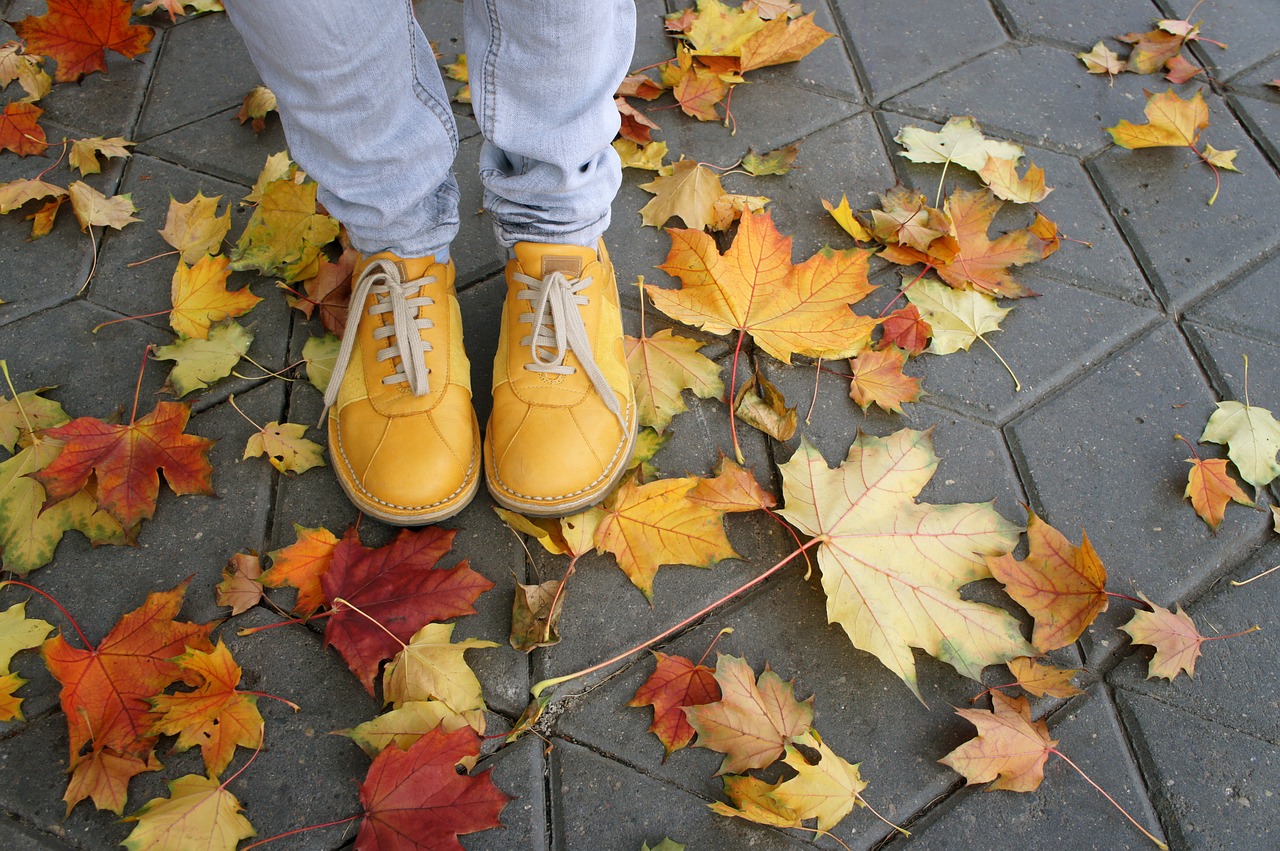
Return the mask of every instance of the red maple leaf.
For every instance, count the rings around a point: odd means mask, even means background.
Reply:
[[[883,336],[877,345],[877,349],[884,349],[891,345],[896,345],[912,356],[920,355],[927,346],[932,335],[932,328],[921,316],[917,307],[912,304],[886,315],[881,322]]]
[[[159,487],[159,470],[163,469],[170,488],[175,494],[213,494],[211,478],[212,470],[206,456],[216,441],[183,433],[191,410],[185,403],[160,402],[150,414],[127,425],[108,424],[92,417],[82,417],[44,433],[66,443],[59,456],[47,467],[35,475],[44,486],[51,504],[74,495],[85,487],[91,472],[96,472],[99,505],[129,530],[154,514]]]
[[[0,150],[9,150],[21,156],[43,153],[48,146],[46,134],[36,121],[44,111],[31,103],[16,102],[7,104],[0,116]]]
[[[50,57],[57,61],[55,76],[57,82],[75,81],[94,71],[106,72],[105,51],[109,48],[131,59],[146,51],[154,33],[151,27],[131,23],[132,3],[127,0],[48,0],[46,15],[30,16],[13,24],[14,31],[26,41],[26,51]]]
[[[59,634],[46,641],[41,649],[48,669],[61,684],[60,701],[69,726],[71,768],[105,750],[146,763],[158,737],[149,733],[156,718],[150,701],[183,676],[180,667],[170,660],[190,650],[212,651],[208,636],[214,625],[174,621],[183,602],[187,581],[172,590],[150,594],[142,606],[123,616],[97,646],[80,649],[73,647]],[[69,808],[93,791],[84,788],[83,793],[68,802]]]
[[[480,737],[466,725],[448,734],[441,725],[429,731],[405,751],[388,746],[375,758],[359,792],[365,815],[355,842],[356,851],[464,851],[456,836],[501,826],[499,816],[509,799],[490,779],[491,768],[475,776],[457,773],[457,766],[467,757],[474,759],[480,752]]]
[[[493,587],[493,583],[471,569],[465,560],[449,570],[434,566],[450,548],[456,531],[427,526],[420,530],[402,530],[391,544],[380,548],[363,547],[355,528],[348,530],[334,552],[330,568],[319,578],[327,603],[334,609],[326,627],[325,643],[335,647],[371,695],[380,662],[394,657],[423,625],[474,613],[473,603],[479,595]]]
[[[636,692],[628,706],[653,705],[654,719],[649,730],[657,736],[665,748],[664,760],[673,752],[688,745],[696,732],[685,717],[684,707],[711,703],[723,699],[713,669],[685,658],[654,651],[657,663],[654,673]]]

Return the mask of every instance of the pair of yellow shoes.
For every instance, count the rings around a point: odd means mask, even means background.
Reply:
[[[436,522],[460,512],[478,491],[482,456],[486,485],[497,503],[518,513],[563,517],[602,500],[624,474],[636,441],[636,407],[625,358],[616,280],[603,242],[597,248],[518,242],[506,269],[507,288],[493,378],[493,405],[482,452],[451,262],[439,264],[432,257],[405,259],[386,253],[369,256],[356,266],[348,327],[326,398],[330,454],[338,481],[352,502],[364,512],[389,524],[412,525]]]

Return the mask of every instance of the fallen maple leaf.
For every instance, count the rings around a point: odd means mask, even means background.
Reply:
[[[1011,698],[994,691],[991,696],[993,703],[992,711],[956,709],[956,713],[973,724],[978,730],[977,737],[961,745],[938,761],[964,776],[969,786],[990,781],[989,790],[1001,789],[1018,792],[1035,791],[1042,782],[1044,765],[1050,754],[1055,752],[1057,741],[1050,738],[1044,721],[1031,721],[1029,703],[1025,697]]]
[[[866,242],[874,241],[876,237],[854,216],[846,195],[842,195],[840,203],[834,206],[825,200],[821,200],[824,207],[844,230],[856,240]]]
[[[1277,461],[1277,455],[1280,451],[1280,424],[1268,409],[1250,405],[1247,396],[1244,404],[1234,401],[1218,402],[1216,411],[1210,417],[1199,440],[1228,446],[1228,456],[1235,465],[1242,478],[1256,488],[1264,488],[1280,474],[1280,465]]]
[[[940,131],[934,132],[915,127],[904,127],[894,139],[905,148],[899,155],[916,163],[954,164],[980,174],[991,156],[1015,162],[1024,155],[1024,149],[1015,143],[990,139],[982,134],[980,125],[970,116],[950,117]]]
[[[493,583],[471,569],[465,560],[449,570],[435,565],[450,549],[455,531],[430,526],[419,530],[402,530],[390,545],[372,549],[362,545],[355,529],[349,529],[335,549],[329,569],[320,576],[320,584],[332,612],[325,629],[325,644],[334,646],[371,695],[380,663],[395,656],[425,624],[474,613],[473,603],[479,595],[493,587]]]
[[[1139,594],[1145,604],[1151,608],[1150,613],[1135,608],[1131,619],[1119,628],[1129,634],[1133,643],[1152,646],[1156,650],[1149,663],[1147,679],[1159,677],[1172,681],[1183,671],[1192,679],[1196,663],[1201,654],[1201,646],[1204,642],[1234,637],[1258,630],[1258,626],[1230,635],[1206,637],[1201,634],[1193,621],[1179,605],[1176,612],[1154,604],[1144,594]]]
[[[654,100],[666,91],[666,87],[644,73],[637,73],[626,76],[620,84],[616,93],[616,97],[639,97],[645,100]]]
[[[871,238],[889,245],[900,244],[937,257],[938,262],[949,262],[955,258],[958,248],[953,239],[939,239],[948,235],[952,226],[948,213],[930,206],[923,193],[898,185],[880,196],[881,208],[870,212],[872,219]]]
[[[394,849],[406,851],[461,851],[456,836],[500,826],[499,816],[509,799],[492,781],[490,768],[476,776],[458,773],[457,767],[480,755],[480,738],[468,726],[449,732],[437,726],[404,750],[388,746],[375,758],[359,791],[364,818],[355,841],[356,849]]]
[[[263,596],[263,586],[260,580],[262,569],[259,557],[255,552],[234,554],[228,561],[222,572],[222,581],[215,587],[216,605],[231,607],[231,616],[237,616],[258,604]]]
[[[171,21],[176,21],[177,17],[185,16],[189,10],[192,14],[225,11],[221,0],[151,0],[137,8],[136,15],[141,16],[150,15],[163,8],[169,13]]]
[[[644,146],[652,143],[651,130],[660,129],[658,125],[621,97],[616,97],[615,103],[620,115],[621,126],[619,132],[622,138]]]
[[[315,467],[324,466],[323,453],[324,447],[304,437],[307,428],[305,424],[272,422],[267,423],[262,429],[249,437],[242,460],[266,454],[271,465],[281,472],[301,474]]]
[[[669,229],[673,247],[661,269],[681,279],[680,290],[669,290],[650,285],[643,287],[655,305],[670,317],[718,335],[735,330],[747,333],[770,355],[788,364],[793,354],[824,358],[851,357],[867,345],[876,320],[856,314],[849,307],[874,289],[866,280],[868,252],[860,249],[841,251],[824,250],[798,265],[791,264],[791,239],[778,233],[768,213],[745,214],[730,249],[721,256],[712,237],[698,230]]]
[[[614,554],[620,568],[637,588],[652,602],[653,581],[660,566],[666,564],[683,564],[707,568],[722,560],[739,557],[725,536],[722,512],[691,501],[688,497],[700,480],[696,477],[681,477],[639,484],[633,479],[626,479],[606,500],[594,540],[599,549]]]
[[[466,650],[498,647],[498,643],[474,638],[452,643],[451,639],[455,623],[426,623],[411,639],[386,667],[383,680],[384,701],[398,707],[408,702],[439,700],[456,713],[462,714],[486,709],[478,679],[463,657]]]
[[[1098,41],[1090,51],[1075,54],[1084,64],[1089,73],[1098,74],[1107,73],[1114,85],[1114,76],[1126,70],[1129,63],[1119,58],[1118,54],[1108,48],[1103,41]]]
[[[313,277],[317,271],[321,248],[337,237],[340,228],[333,218],[316,210],[316,187],[314,183],[299,184],[289,179],[279,179],[268,183],[263,190],[259,203],[231,255],[233,270],[255,270],[264,275],[281,277],[288,282]]]
[[[48,436],[64,442],[63,450],[54,461],[34,475],[55,502],[73,496],[84,488],[91,473],[96,473],[98,504],[128,530],[154,514],[159,486],[159,471],[163,470],[170,489],[177,495],[197,494],[212,495],[212,469],[206,457],[215,441],[184,433],[190,413],[189,405],[160,401],[151,413],[126,425],[112,425],[90,417],[82,417],[46,432]]]
[[[821,739],[813,729],[786,747],[784,763],[796,771],[796,775],[784,781],[771,791],[771,795],[796,814],[797,820],[816,819],[819,833],[831,830],[857,805],[865,806],[860,794],[868,784],[861,778],[858,765],[852,764],[833,752]]]
[[[814,22],[814,12],[802,17],[794,20],[783,17],[775,18],[749,37],[742,46],[740,69],[742,73],[759,68],[799,61],[835,34],[823,29]]]
[[[404,751],[430,731],[438,727],[446,734],[469,725],[478,735],[484,735],[485,721],[483,712],[476,710],[464,713],[457,713],[440,700],[407,702],[351,729],[335,732],[349,737],[371,757],[375,757],[385,749],[392,746]],[[475,758],[469,757],[459,761],[470,770],[474,766]]]
[[[20,179],[11,182],[0,184],[0,214],[6,214],[19,208],[30,201],[50,197],[60,198],[67,196],[67,190],[54,184],[50,184],[38,179]]]
[[[251,824],[240,812],[243,808],[238,799],[213,777],[190,774],[169,782],[170,798],[154,798],[124,820],[138,823],[122,844],[130,851],[181,851],[198,848],[202,851],[233,851],[241,840],[257,835]]]
[[[801,822],[796,813],[771,794],[782,782],[768,783],[753,776],[727,775],[723,777],[723,789],[733,806],[716,801],[708,806],[712,811],[724,816],[740,818],[759,824],[778,827],[800,827]]]
[[[684,46],[677,48],[676,60],[661,67],[662,82],[669,89],[684,113],[701,121],[719,121],[720,116],[715,107],[729,95],[730,86],[721,74],[708,68],[702,62],[694,62],[694,55]]]
[[[230,208],[226,209],[221,216],[217,215],[217,208],[222,196],[206,197],[200,191],[190,202],[180,203],[171,197],[165,225],[159,232],[164,241],[180,251],[182,263],[193,266],[206,254],[218,254],[231,225]]]
[[[299,589],[293,610],[304,618],[309,617],[325,604],[324,592],[321,587],[320,579],[329,568],[340,540],[325,528],[307,528],[295,523],[293,527],[297,538],[295,543],[268,553],[272,566],[260,576],[260,580],[264,586],[274,588],[289,586]]]
[[[138,211],[131,198],[131,193],[108,197],[79,180],[69,185],[69,201],[83,232],[92,226],[105,226],[120,230],[128,224],[141,220],[131,215]]]
[[[918,307],[914,304],[908,304],[906,308],[901,308],[885,316],[880,323],[883,335],[875,347],[880,348],[895,346],[913,357],[922,353],[928,345],[933,332],[929,323],[922,318]]]
[[[661,174],[652,182],[641,185],[642,189],[654,193],[656,197],[652,199],[641,209],[642,224],[661,228],[671,217],[680,217],[687,228],[701,230],[714,220],[714,203],[725,193],[718,174],[695,161],[683,159],[670,166],[670,174]]]
[[[172,278],[172,298],[173,308],[170,314],[170,325],[176,332],[190,338],[208,339],[211,323],[248,313],[262,299],[252,294],[248,287],[235,291],[227,291],[226,285],[230,272],[230,262],[227,257],[206,255],[191,267],[180,261]]]
[[[149,701],[182,676],[180,668],[171,659],[189,650],[212,651],[208,636],[214,626],[175,621],[188,583],[184,582],[170,591],[150,593],[143,605],[122,617],[96,647],[81,650],[70,645],[60,634],[48,639],[41,648],[49,670],[61,684],[60,701],[69,726],[70,766],[73,770],[88,758],[87,747],[91,744],[93,753],[111,750],[127,762],[116,768],[132,770],[132,775],[147,769],[157,737],[149,732],[154,718]],[[68,811],[90,794],[101,807],[92,786],[80,783],[74,796],[68,789]],[[121,793],[110,809],[119,813],[125,799]],[[105,771],[102,776],[104,780],[115,771]]]
[[[17,41],[10,41],[0,46],[0,90],[16,80],[28,96],[22,100],[29,102],[38,101],[50,92],[52,85],[51,77],[40,67],[44,61],[44,56],[26,53],[21,43]]]
[[[627,705],[633,707],[653,706],[653,721],[648,731],[655,734],[664,747],[664,761],[675,751],[687,746],[695,734],[683,711],[684,707],[701,705],[721,700],[722,695],[713,670],[701,664],[696,664],[684,657],[653,651],[656,661],[655,671],[637,690]]]
[[[751,471],[741,466],[731,459],[722,455],[715,468],[713,477],[709,479],[700,479],[688,496],[691,501],[723,512],[730,513],[772,509],[776,504],[775,497],[761,487]]]
[[[163,389],[179,397],[207,387],[230,374],[236,365],[247,353],[253,341],[253,333],[231,320],[227,319],[209,326],[207,339],[180,336],[174,343],[153,348],[153,359],[175,361]]]
[[[1241,489],[1227,470],[1227,459],[1203,459],[1195,457],[1184,459],[1192,465],[1188,477],[1188,483],[1184,492],[1184,498],[1189,498],[1195,511],[1210,527],[1215,534],[1223,520],[1227,503],[1231,501],[1251,506],[1254,502]]]
[[[50,623],[38,618],[27,618],[24,601],[11,606],[0,614],[0,674],[8,674],[13,656],[19,651],[39,647],[54,628]]]
[[[808,731],[813,719],[812,696],[803,702],[795,700],[793,683],[784,681],[767,665],[758,680],[744,659],[719,653],[714,678],[721,691],[721,699],[712,702],[685,707],[683,711],[698,737],[696,746],[726,754],[717,774],[741,773],[750,769],[765,767],[784,754],[785,746]]]
[[[0,150],[9,150],[23,157],[30,155],[43,153],[48,146],[46,133],[36,121],[44,111],[30,103],[22,102],[14,102],[6,105],[0,115]]]
[[[1219,195],[1220,183],[1219,168],[1224,167],[1237,171],[1232,164],[1236,150],[1213,151],[1215,161],[1210,160],[1207,153],[1200,151],[1196,146],[1201,131],[1209,125],[1209,112],[1200,90],[1191,99],[1183,100],[1170,89],[1158,94],[1144,91],[1148,101],[1143,109],[1148,120],[1146,124],[1137,125],[1125,120],[1107,129],[1118,146],[1131,149],[1158,147],[1187,147],[1214,170],[1216,183],[1215,190],[1208,202],[1211,206]]]
[[[290,306],[296,308],[310,319],[317,307],[322,326],[328,331],[339,338],[343,337],[348,316],[352,282],[352,273],[361,256],[355,249],[346,248],[335,264],[321,255],[317,274],[303,282],[305,296],[287,297]],[[292,290],[283,282],[280,287]]]
[[[1184,84],[1199,74],[1204,73],[1204,69],[1191,63],[1179,54],[1169,59],[1166,63],[1166,71],[1165,79],[1177,85]]]
[[[902,414],[902,403],[919,401],[920,397],[919,379],[904,374],[903,370],[907,357],[903,351],[895,347],[866,350],[849,361],[852,374],[850,396],[865,412],[873,402],[886,412]]]
[[[980,679],[982,667],[1034,652],[1021,635],[1019,624],[1007,611],[961,597],[960,587],[991,575],[984,558],[1013,550],[1019,529],[996,512],[991,503],[936,506],[914,501],[937,467],[931,433],[904,429],[882,439],[859,432],[843,465],[831,470],[817,449],[805,439],[790,460],[781,466],[785,507],[778,512],[804,534],[827,538],[817,551],[830,622],[840,623],[855,646],[873,654],[920,696],[911,647],[919,647],[972,679]]]
[[[1029,552],[1025,560],[1017,561],[1009,554],[987,557],[987,564],[994,578],[1001,582],[1012,598],[1033,616],[1035,623],[1032,641],[1038,651],[1047,652],[1074,643],[1100,613],[1107,609],[1108,599],[1105,591],[1106,569],[1084,533],[1081,547],[1073,546],[1063,535],[1028,508],[1028,529]]]
[[[30,445],[35,433],[66,423],[71,419],[58,402],[45,398],[40,395],[56,388],[44,387],[33,390],[20,392],[13,398],[0,397],[0,446],[12,453],[17,445]]]
[[[1081,690],[1072,685],[1071,680],[1082,669],[1061,669],[1041,663],[1030,657],[1019,657],[1008,661],[1008,667],[1015,679],[1015,684],[1033,696],[1038,697],[1050,696],[1060,698],[1066,698],[1082,694]]]
[[[197,745],[201,750],[206,770],[210,778],[216,778],[230,764],[237,746],[255,749],[263,743],[264,723],[257,707],[257,697],[237,690],[242,672],[224,643],[220,641],[212,651],[190,650],[172,660],[181,668],[183,681],[195,687],[193,691],[158,695],[150,700],[158,716],[151,729],[154,734],[178,736],[173,749],[181,753]]]
[[[0,722],[16,721],[25,721],[20,705],[24,699],[15,696],[16,690],[29,681],[14,673],[8,673],[0,676]]]
[[[306,366],[308,380],[322,395],[326,391],[335,366],[341,343],[338,337],[331,333],[309,337],[303,347],[302,355]]]
[[[992,156],[988,158],[987,163],[979,173],[981,178],[998,198],[1016,203],[1033,204],[1043,200],[1054,189],[1046,186],[1044,172],[1032,162],[1028,163],[1027,172],[1022,176],[1018,175],[1016,161]]]
[[[722,397],[724,393],[719,364],[700,354],[705,342],[674,334],[670,329],[663,329],[650,336],[624,337],[624,348],[636,396],[640,425],[652,427],[660,432],[668,426],[674,416],[687,410],[682,395],[683,390],[691,390],[697,397],[705,399]]]
[[[97,749],[86,755],[71,769],[71,776],[63,800],[68,804],[68,814],[78,801],[90,798],[98,809],[122,814],[127,798],[128,786],[132,778],[142,773],[161,770],[163,767],[153,753],[147,753],[145,759],[133,756],[122,755],[109,748]]]
[[[277,181],[286,180],[300,185],[306,180],[306,175],[290,158],[287,151],[281,151],[269,156],[266,160],[250,192],[242,201],[242,205],[250,204],[255,205],[260,203],[263,195],[271,184]]]
[[[624,168],[635,168],[660,172],[666,169],[668,165],[665,161],[668,151],[667,143],[662,141],[654,141],[643,145],[624,137],[613,140],[612,146],[618,153]]]
[[[54,79],[58,82],[76,81],[90,72],[106,72],[106,50],[110,49],[131,59],[146,51],[154,34],[151,27],[131,23],[133,8],[129,0],[47,0],[47,13],[41,16],[29,16],[13,24],[14,31],[24,40],[28,51],[54,59],[57,64]]]
[[[72,168],[79,170],[82,176],[101,172],[101,165],[98,160],[99,156],[110,158],[126,158],[131,155],[127,148],[136,144],[121,137],[106,138],[99,136],[76,140],[71,143],[68,160]]]
[[[277,109],[276,97],[270,88],[260,85],[255,87],[245,96],[241,108],[236,117],[241,125],[250,120],[255,134],[259,134],[265,130],[266,122],[266,116]]]

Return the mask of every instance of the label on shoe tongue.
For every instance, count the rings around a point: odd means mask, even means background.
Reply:
[[[542,258],[542,278],[555,272],[559,272],[569,278],[576,278],[580,276],[583,268],[583,262],[581,257],[557,255],[547,255]]]

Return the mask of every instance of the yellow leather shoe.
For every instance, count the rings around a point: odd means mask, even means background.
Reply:
[[[471,399],[469,363],[463,350],[461,317],[455,292],[453,263],[436,263],[433,257],[403,259],[387,252],[366,257],[356,265],[349,320],[326,396],[330,456],[339,483],[353,503],[365,513],[393,525],[419,525],[448,518],[463,509],[477,492],[481,465],[479,431]]]
[[[494,370],[493,409],[485,434],[485,470],[488,489],[498,504],[523,514],[563,517],[602,500],[624,474],[634,448],[636,436],[636,407],[625,357],[616,281],[603,241],[596,249],[570,245],[517,243],[506,269],[507,291]]]

